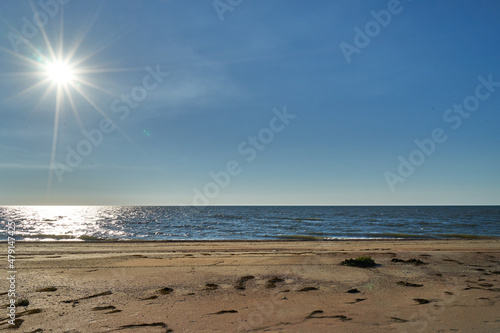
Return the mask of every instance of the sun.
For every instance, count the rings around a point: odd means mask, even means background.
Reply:
[[[74,73],[73,69],[69,64],[59,61],[54,62],[50,63],[46,66],[46,73],[48,78],[54,83],[60,86],[65,86],[72,83],[74,77]]]
[[[69,109],[74,113],[76,121],[82,132],[86,129],[80,118],[80,111],[84,104],[86,109],[90,106],[119,129],[120,133],[129,141],[136,145],[96,102],[96,98],[87,90],[91,89],[117,98],[117,94],[104,88],[93,80],[88,81],[88,76],[92,74],[101,74],[115,72],[133,71],[137,68],[100,68],[95,65],[89,65],[90,60],[114,42],[95,49],[82,50],[82,46],[89,30],[85,30],[82,34],[73,39],[74,44],[64,48],[64,28],[62,12],[60,16],[59,35],[49,36],[44,28],[44,24],[40,24],[40,30],[44,43],[34,44],[26,39],[27,50],[26,54],[19,54],[6,49],[0,46],[0,52],[5,52],[25,64],[28,70],[10,73],[14,78],[27,76],[33,76],[37,81],[11,96],[6,100],[13,100],[34,91],[44,90],[33,110],[38,110],[48,96],[54,95],[53,109],[54,117],[48,181],[47,186],[47,195],[50,194],[53,176],[56,169],[56,157],[60,127],[60,118],[62,113]],[[50,110],[52,106],[44,108]],[[5,73],[0,73],[0,77]]]

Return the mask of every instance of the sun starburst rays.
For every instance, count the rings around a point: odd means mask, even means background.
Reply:
[[[57,143],[59,124],[59,119],[61,107],[62,100],[61,95],[61,91],[63,87],[59,85],[57,88],[56,107],[55,112],[54,123],[52,143],[51,153],[50,168],[48,181],[47,188],[47,193],[49,194],[51,189],[52,183],[53,173],[52,171],[55,160],[55,156],[57,151]]]
[[[91,75],[118,72],[129,72],[143,69],[143,67],[115,68],[104,67],[100,68],[95,64],[89,65],[92,59],[113,44],[116,40],[97,47],[83,50],[84,41],[95,22],[97,16],[93,17],[88,25],[75,36],[72,45],[65,45],[63,36],[64,28],[63,14],[61,9],[60,17],[59,32],[52,41],[44,26],[40,25],[40,32],[43,40],[40,45],[33,41],[26,40],[24,54],[16,53],[11,50],[0,47],[0,51],[9,55],[15,66],[30,69],[11,73],[0,73],[0,76],[9,76],[16,80],[38,79],[35,81],[24,85],[23,89],[3,101],[6,102],[15,100],[40,92],[32,112],[39,111],[43,103],[51,102],[49,96],[54,95],[53,105],[54,115],[50,153],[50,162],[46,196],[50,195],[56,164],[57,151],[61,117],[67,108],[71,110],[81,131],[86,130],[79,111],[85,105],[89,106],[110,122],[124,138],[143,154],[150,162],[155,164],[124,130],[103,111],[96,99],[101,95],[90,94],[86,88],[119,99],[119,94],[110,91],[89,78]]]
[[[40,30],[44,45],[42,52],[40,47],[36,47],[32,42],[26,41],[27,50],[32,56],[23,55],[1,47],[0,50],[9,55],[20,66],[27,67],[33,69],[20,72],[6,73],[0,75],[5,76],[10,76],[16,79],[39,78],[36,82],[29,84],[25,88],[4,100],[6,102],[18,99],[41,90],[41,93],[32,111],[39,109],[42,103],[46,102],[52,93],[54,97],[54,116],[50,154],[50,167],[47,188],[47,195],[50,195],[54,174],[60,125],[60,118],[65,109],[64,105],[67,101],[80,129],[85,129],[79,113],[79,103],[75,99],[74,93],[114,125],[127,140],[137,147],[131,138],[111,119],[107,115],[97,104],[93,97],[83,90],[84,86],[116,98],[117,94],[102,87],[98,84],[85,77],[89,75],[117,71],[129,71],[135,69],[124,69],[96,68],[85,64],[112,44],[110,43],[96,49],[85,52],[79,52],[86,36],[90,29],[85,29],[83,34],[79,36],[74,44],[65,53],[63,33],[64,25],[61,13],[61,18],[58,37],[54,39],[55,44],[52,43],[43,25]]]
[[[67,86],[65,86],[64,89],[72,110],[78,123],[80,130],[85,130],[85,129],[79,115],[72,96],[71,93],[71,92]]]

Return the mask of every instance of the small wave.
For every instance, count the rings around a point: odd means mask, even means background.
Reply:
[[[78,237],[80,239],[85,241],[98,240],[110,240],[112,239],[107,239],[95,236],[82,235]]]
[[[63,235],[41,234],[25,234],[23,235],[19,235],[22,241],[72,241],[79,240],[76,236],[70,235]]]
[[[43,234],[25,234],[27,235],[22,235],[22,239],[24,240],[33,241],[38,240],[42,241],[53,240],[69,240],[76,241],[80,240],[84,241],[101,240],[114,240],[95,236],[85,235],[75,236],[77,235],[65,235]]]
[[[389,238],[407,238],[418,239],[422,239],[433,238],[427,235],[416,234],[398,233],[378,233],[376,234],[370,234],[370,237]]]
[[[211,215],[210,218],[219,218],[227,220],[240,220],[245,218],[242,216],[226,214],[213,214],[215,215]]]
[[[322,237],[307,235],[280,235],[277,237],[281,239],[298,240],[323,240],[326,238]]]
[[[76,236],[70,235],[62,235],[44,234],[26,234],[28,235],[23,235],[22,234],[23,238],[27,238],[46,239],[55,239],[59,240],[68,239],[76,239]]]
[[[470,239],[497,239],[500,237],[494,236],[485,235],[481,235],[461,234],[439,234],[438,237],[451,238]]]
[[[327,240],[365,240],[378,240],[381,238],[377,237],[373,237],[355,236],[341,236],[337,237],[328,237],[324,239]]]
[[[301,220],[308,221],[324,221],[324,219],[316,218],[292,218],[292,220],[301,221]]]

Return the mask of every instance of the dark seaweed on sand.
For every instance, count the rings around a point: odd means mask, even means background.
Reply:
[[[406,260],[395,258],[394,258],[390,261],[394,262],[398,262],[412,264],[417,266],[422,265],[426,265],[428,264],[418,259],[412,259]]]

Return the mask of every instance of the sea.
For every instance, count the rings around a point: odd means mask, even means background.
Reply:
[[[16,240],[27,241],[88,241],[111,240],[317,240],[368,239],[434,239],[500,237],[500,206],[136,206],[8,206],[0,208],[0,227],[5,239],[11,234]]]

